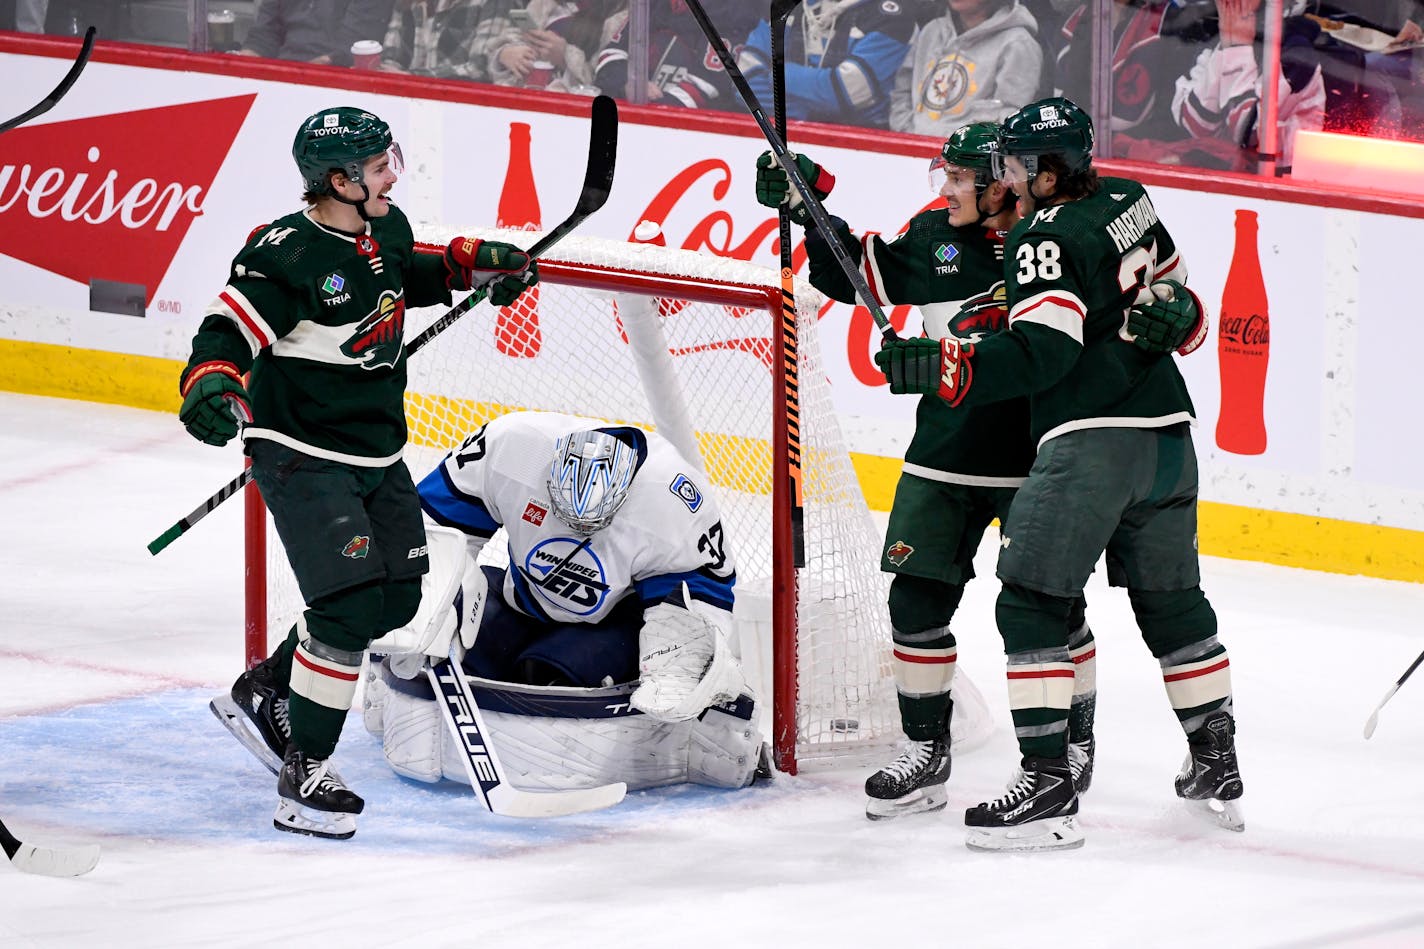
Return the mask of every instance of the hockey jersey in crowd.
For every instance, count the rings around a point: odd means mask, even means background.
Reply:
[[[691,108],[740,109],[741,104],[720,60],[715,54],[702,31],[682,0],[653,0],[650,12],[649,65],[649,101],[657,104],[685,106]],[[617,17],[612,42],[600,51],[595,61],[595,84],[606,94],[622,98],[626,93],[629,53],[628,14],[625,8]],[[758,19],[756,8],[738,0],[708,0],[703,5],[710,19],[723,34],[723,41],[734,54]]]
[[[424,510],[435,522],[463,531],[477,550],[503,526],[507,536],[509,563],[503,591],[503,601],[527,615],[551,623],[595,623],[605,618],[622,599],[635,594],[645,608],[680,592],[684,582],[694,599],[731,614],[735,577],[734,562],[724,536],[720,510],[702,474],[662,437],[631,426],[600,426],[596,420],[554,413],[518,412],[493,419],[452,452],[418,485]],[[607,527],[585,537],[570,530],[551,509],[547,486],[556,440],[564,435],[593,428],[609,432],[633,446],[639,461],[627,499]]]
[[[786,113],[788,118],[887,128],[895,76],[907,54],[916,23],[914,6],[907,0],[809,0],[787,18],[785,48]],[[771,102],[771,25],[763,18],[753,29],[738,58],[738,65],[759,101],[768,107]]]

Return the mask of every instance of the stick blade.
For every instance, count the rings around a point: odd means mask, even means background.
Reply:
[[[99,846],[92,845],[63,849],[42,847],[22,842],[10,862],[22,872],[55,877],[77,877],[92,871],[99,861],[101,852]]]
[[[626,782],[618,782],[588,789],[541,792],[518,790],[506,784],[492,789],[488,796],[491,811],[499,816],[518,818],[544,818],[565,816],[599,810],[614,806],[624,799],[627,789]]]
[[[614,99],[605,95],[599,95],[593,99],[591,114],[589,153],[585,179],[577,205],[577,211],[586,216],[600,209],[606,202],[611,192],[616,166],[618,131],[618,109]]]
[[[1363,731],[1363,736],[1366,741],[1371,738],[1378,724],[1378,709],[1374,712],[1372,712],[1364,726]]]

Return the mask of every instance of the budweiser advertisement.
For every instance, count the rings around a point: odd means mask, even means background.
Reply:
[[[579,194],[588,129],[586,108],[549,112],[307,86],[294,83],[98,62],[44,120],[5,136],[0,168],[0,337],[182,359],[202,314],[226,279],[232,256],[251,229],[298,207],[301,186],[288,146],[302,119],[334,104],[360,105],[390,122],[408,159],[394,195],[418,230],[495,224],[535,228],[568,214]],[[1424,244],[1424,220],[1222,193],[1151,186],[1153,201],[1185,254],[1193,287],[1212,306],[1213,344],[1180,361],[1197,407],[1204,498],[1258,506],[1263,493],[1304,510],[1330,503],[1339,517],[1375,520],[1379,499],[1351,482],[1350,470],[1370,470],[1389,507],[1414,486],[1404,473],[1424,465],[1424,440],[1393,432],[1386,382],[1414,375],[1407,357],[1424,347],[1414,322],[1385,292],[1416,267],[1410,250]],[[777,222],[754,197],[755,159],[767,146],[751,123],[739,120],[698,131],[667,120],[668,109],[622,110],[617,173],[610,202],[581,226],[580,234],[631,241],[639,224],[660,244],[765,264],[775,281]],[[840,416],[857,452],[895,459],[913,430],[913,400],[890,395],[871,358],[881,339],[865,311],[834,303],[821,312],[826,367]],[[824,133],[818,141],[793,143],[837,175],[827,208],[857,230],[894,236],[931,201],[925,167],[940,143],[925,139],[922,154],[884,154],[842,144]],[[489,317],[508,359],[536,359],[541,344],[538,302]],[[144,287],[144,319],[88,311],[88,283],[97,277]],[[42,88],[53,70],[53,59],[4,53],[0,60],[12,88]],[[920,319],[913,307],[894,307],[889,316],[901,333],[919,333]],[[806,271],[800,231],[793,228],[795,270]],[[1424,530],[1424,499],[1409,509]],[[737,345],[733,319],[724,345]],[[413,312],[411,327],[430,318]]]

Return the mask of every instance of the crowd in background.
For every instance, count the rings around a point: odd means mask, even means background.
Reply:
[[[1060,93],[1087,105],[1092,89],[1091,22],[1093,0],[805,0],[788,19],[785,48],[788,117],[940,137],[969,121],[998,120],[1039,96]],[[216,45],[231,53],[351,67],[354,41],[377,40],[380,70],[585,94],[630,95],[630,32],[629,0],[252,0],[250,19]],[[1263,56],[1262,0],[1111,0],[1111,155],[1214,169],[1253,170],[1257,156]],[[1281,167],[1289,168],[1295,131],[1310,128],[1424,142],[1424,0],[1286,0],[1277,88]],[[682,0],[637,0],[648,4],[649,36],[646,81],[633,98],[667,106],[743,111],[744,107]],[[767,0],[703,0],[752,87],[769,109],[771,64]],[[144,0],[0,0],[0,28],[62,33],[107,16],[110,38],[124,39],[122,12]]]

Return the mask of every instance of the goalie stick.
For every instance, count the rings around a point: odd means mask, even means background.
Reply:
[[[525,791],[511,785],[494,747],[487,739],[489,732],[461,663],[462,647],[457,637],[452,643],[449,658],[426,663],[426,673],[443,717],[453,736],[471,786],[489,811],[502,817],[537,818],[563,816],[606,808],[622,802],[628,788],[623,781],[591,788],[554,791]]]
[[[582,222],[605,204],[611,191],[616,163],[618,120],[617,105],[611,97],[601,95],[594,98],[592,105],[589,151],[585,178],[574,212],[526,251],[531,260],[540,257],[579,226]],[[245,468],[243,472],[148,544],[150,555],[156,555],[189,530],[221,504],[252,481],[251,468]],[[412,355],[488,296],[488,282],[480,286],[435,321],[406,345],[407,358]]]
[[[734,58],[698,0],[686,0],[686,4],[708,41],[710,47],[721,63],[793,186],[800,196],[815,225],[822,234],[860,302],[867,309],[886,341],[898,339],[898,335],[872,294],[866,281],[840,241],[822,204],[801,174],[782,137],[768,120],[756,95],[747,83]],[[781,0],[776,6],[785,6],[785,0]],[[784,8],[789,13],[790,5]]]
[[[0,844],[10,862],[21,871],[42,875],[61,877],[73,877],[82,875],[94,869],[100,859],[100,849],[96,844],[72,848],[56,848],[42,847],[20,841],[0,821]]]
[[[1393,696],[1424,660],[1424,652],[1420,653],[1397,681],[1388,691],[1375,708],[1369,717],[1364,727],[1363,736],[1367,740],[1372,736],[1378,723],[1378,716],[1383,707]]]
[[[76,81],[86,66],[91,54],[97,31],[95,27],[91,26],[86,31],[79,54],[67,73],[60,82],[48,95],[27,111],[0,124],[0,133],[6,132],[23,124],[28,121],[49,111],[62,99]]]

